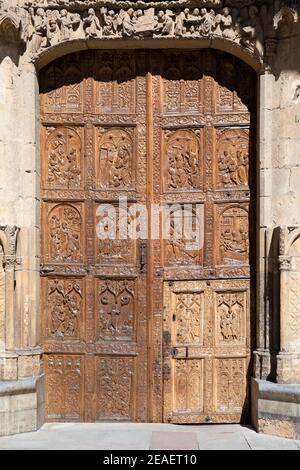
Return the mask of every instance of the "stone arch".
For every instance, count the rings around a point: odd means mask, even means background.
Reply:
[[[4,38],[6,42],[20,42],[20,19],[15,16],[10,14],[11,13],[7,13],[2,16],[2,18],[0,15],[0,36]]]
[[[293,231],[290,237],[289,241],[287,245],[287,252],[286,254],[290,256],[300,256],[300,229],[295,229],[297,230]]]
[[[263,71],[264,66],[261,60],[256,53],[249,50],[228,39],[219,37],[210,40],[202,39],[193,39],[192,41],[184,39],[174,41],[174,38],[157,41],[150,39],[146,39],[142,41],[132,39],[112,40],[107,40],[99,39],[91,40],[79,39],[66,41],[52,46],[46,49],[41,51],[33,57],[33,61],[37,70],[38,71],[58,59],[73,53],[81,52],[85,50],[97,49],[101,50],[136,49],[185,49],[198,50],[210,48],[228,53],[238,58],[259,73]]]

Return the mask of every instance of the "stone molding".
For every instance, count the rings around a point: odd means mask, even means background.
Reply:
[[[279,256],[283,258],[285,257],[289,257],[290,255],[290,251],[293,244],[300,236],[300,226],[281,226],[280,229],[280,241]]]
[[[280,383],[300,383],[300,290],[299,292],[300,280],[299,264],[300,256],[300,226],[280,226],[279,251],[280,281],[280,323],[281,327],[280,352],[277,358],[277,381]]]
[[[0,36],[26,42],[26,50],[34,60],[42,53],[60,44],[78,40],[110,40],[125,39],[146,40],[184,39],[188,41],[218,39],[243,49],[262,63],[266,61],[276,53],[277,39],[282,31],[291,30],[294,23],[298,21],[299,6],[295,7],[293,1],[276,0],[272,2],[241,0],[197,0],[154,1],[144,0],[133,1],[127,0],[76,0],[72,1],[60,0],[42,0],[38,1],[24,1],[22,6],[9,6],[7,1],[0,2]]]
[[[7,271],[15,270],[16,266],[20,264],[21,260],[17,258],[16,254],[17,246],[17,241],[20,230],[17,226],[0,226],[0,242],[2,249],[1,257],[4,270]]]

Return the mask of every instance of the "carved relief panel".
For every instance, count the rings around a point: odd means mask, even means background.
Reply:
[[[50,189],[72,189],[81,188],[84,182],[83,171],[83,157],[82,153],[83,147],[83,128],[58,127],[56,128],[49,128],[45,129],[46,134],[43,138],[45,145],[45,158],[43,161],[43,183],[45,188]]]
[[[83,258],[83,251],[84,237],[82,232],[83,226],[83,208],[81,204],[75,203],[53,203],[49,204],[44,204],[43,213],[44,222],[47,226],[49,230],[45,231],[43,235],[43,261],[46,262],[52,261],[58,263],[75,263],[82,262]]]
[[[165,206],[164,221],[163,221],[165,230],[164,237],[164,262],[165,266],[170,266],[203,265],[203,260],[204,214],[204,206],[199,204],[197,206],[192,204],[173,204],[175,205]]]
[[[135,78],[136,74],[136,64],[135,59],[131,53],[125,53],[120,54],[113,52],[114,53],[102,52],[96,52],[96,58],[95,77],[94,86],[95,90],[94,95],[95,113],[103,114],[110,113],[127,114],[134,113],[136,108],[136,82]]]
[[[97,159],[96,169],[97,177],[97,186],[102,189],[130,189],[134,187],[135,183],[135,171],[134,164],[136,161],[134,153],[135,152],[134,129],[132,128],[129,129],[115,128],[106,129],[100,128],[98,138],[98,145],[99,153]]]
[[[136,263],[137,257],[137,240],[131,238],[131,231],[136,221],[135,217],[130,215],[130,204],[128,204],[129,213],[121,207],[116,204],[103,204],[99,206],[100,203],[96,203],[95,206],[96,217],[95,215],[96,237],[96,262],[105,265],[114,263],[118,264],[131,265]]]
[[[210,422],[237,422],[245,418],[244,413],[248,404],[248,369],[250,357],[250,281],[226,281],[178,281],[165,284],[164,291],[164,360],[165,395],[164,393],[165,420],[177,423]]]
[[[83,83],[84,74],[81,69],[81,63],[79,55],[74,55],[70,61],[70,56],[64,59],[64,65],[60,62],[56,62],[50,65],[43,73],[41,79],[41,103],[44,113],[51,114],[83,113],[84,109],[84,102],[83,98],[84,94],[84,81]]]
[[[223,129],[217,131],[217,161],[216,165],[217,169],[217,173],[216,177],[217,181],[217,187],[224,188],[232,188],[239,189],[249,187],[249,130],[245,129]]]
[[[245,396],[247,398],[247,382],[248,374],[247,369],[248,365],[248,361],[244,359],[218,359],[215,364],[216,382],[217,391],[216,398],[216,411],[222,413],[241,413],[245,404]]]
[[[46,416],[52,421],[62,421],[70,422],[74,421],[81,422],[84,416],[83,402],[84,384],[84,364],[83,357],[71,355],[48,355],[45,357],[46,393],[47,398],[46,405]]]
[[[131,357],[116,357],[112,359],[105,357],[98,357],[96,361],[96,379],[97,387],[96,420],[102,420],[113,419],[119,421],[130,421],[135,419],[134,398],[134,377],[135,359]]]
[[[60,279],[46,279],[43,286],[43,305],[45,322],[44,331],[44,340],[50,339],[70,341],[79,339],[83,336],[84,313],[84,287],[81,279],[72,279],[70,278],[66,280]]]
[[[98,339],[108,341],[135,341],[136,314],[136,300],[137,296],[136,287],[136,282],[133,280],[99,280],[98,287],[98,303],[99,307],[98,318]]]
[[[218,233],[216,240],[216,244],[219,248],[218,255],[218,264],[225,265],[249,265],[249,251],[250,247],[249,234],[249,221],[248,206],[229,205],[224,206],[216,206],[216,214]]]
[[[249,309],[247,292],[234,291],[232,292],[218,292],[216,295],[214,308],[216,313],[216,345],[219,345],[220,347],[242,345],[246,348],[247,334],[247,329],[246,331],[248,311]]]
[[[173,375],[174,373],[174,392],[175,398],[174,409],[174,413],[183,414],[183,413],[198,414],[203,413],[204,405],[204,381],[203,360],[178,360],[174,366]]]
[[[165,131],[164,135],[165,145],[164,151],[165,159],[163,163],[165,167],[164,187],[164,191],[192,190],[199,190],[203,184],[203,161],[201,145],[201,130],[181,130],[176,132],[169,131]]]

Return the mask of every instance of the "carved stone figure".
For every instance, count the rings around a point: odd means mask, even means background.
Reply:
[[[57,19],[52,17],[53,18],[49,18],[47,25],[47,40],[50,45],[53,46],[59,43],[61,38],[60,31],[58,24]]]
[[[161,35],[165,35],[169,36],[174,34],[174,23],[172,18],[163,11],[159,11],[158,15],[157,16],[157,24],[155,27],[155,34]]]
[[[83,23],[84,21],[84,28],[86,36],[87,39],[91,39],[99,37],[101,37],[103,32],[103,28],[102,28],[99,20],[93,8],[88,9],[88,16],[84,18]]]
[[[264,44],[264,35],[258,8],[252,5],[249,9],[249,15],[242,28],[242,32],[241,45],[242,45],[251,50],[253,49],[258,55],[261,59],[263,57],[264,47],[263,42]]]
[[[134,25],[133,21],[134,11],[131,7],[128,11],[122,10],[120,12],[120,18],[122,26],[122,30],[123,34],[125,37],[129,37],[133,36],[134,32]]]
[[[30,10],[32,25],[30,36],[32,37],[31,48],[32,52],[36,52],[40,49],[46,48],[48,46],[47,33],[48,28],[46,16],[44,8],[38,8],[35,15],[34,9],[32,7]]]
[[[262,61],[264,53],[265,43],[267,48],[276,41],[276,35],[284,34],[285,27],[291,28],[298,18],[298,13],[295,8],[287,6],[282,7],[280,1],[273,7],[267,5],[246,7],[241,5],[235,8],[221,7],[221,2],[216,3],[214,8],[209,9],[204,7],[208,4],[202,1],[203,8],[190,9],[177,7],[173,10],[171,5],[160,4],[159,9],[154,7],[144,9],[128,7],[123,2],[121,8],[108,9],[108,7],[96,5],[85,13],[80,9],[75,13],[73,4],[71,12],[64,1],[57,0],[56,4],[62,7],[55,15],[52,4],[48,10],[49,2],[27,2],[25,6],[29,14],[30,24],[23,18],[22,30],[30,45],[29,51],[35,54],[62,41],[67,41],[76,38],[80,39],[112,38],[133,38],[142,39],[148,37],[158,38],[175,37],[201,38],[220,37],[233,42],[247,49]],[[273,34],[272,41],[264,36]],[[0,19],[0,34],[1,32],[1,17]]]
[[[76,27],[77,29],[80,24],[81,20],[80,15],[76,14],[70,14],[66,9],[62,9],[64,10],[61,10],[60,17],[58,18],[58,22],[60,25],[61,37],[61,41],[66,41],[72,39],[73,32]]]
[[[204,9],[201,9],[201,26],[200,31],[204,37],[210,36],[215,26],[215,14],[214,10],[210,10],[210,12],[208,12],[206,8],[202,8]]]
[[[107,8],[103,7],[100,12],[103,23],[103,35],[106,36],[114,36],[118,34],[118,24],[119,26],[118,15],[114,12],[116,11],[112,10],[108,11]]]
[[[236,32],[234,27],[233,18],[231,14],[231,10],[227,7],[225,7],[222,12],[222,13],[217,15],[216,18],[216,35],[221,36],[222,36],[227,39],[231,39],[233,40],[237,36],[237,32]]]

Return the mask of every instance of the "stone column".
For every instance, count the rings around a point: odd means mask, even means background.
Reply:
[[[274,361],[272,357],[274,340],[273,339],[272,316],[274,313],[273,308],[274,304],[272,294],[274,265],[273,260],[274,231],[271,211],[273,187],[272,174],[272,153],[273,123],[274,89],[275,77],[267,71],[259,76],[258,89],[258,131],[257,154],[257,184],[259,197],[257,203],[257,210],[258,240],[257,249],[258,253],[257,264],[256,319],[257,323],[256,330],[257,334],[256,339],[257,343],[254,355],[254,376],[259,379],[269,379],[274,373],[272,368]]]
[[[277,383],[290,384],[300,383],[300,261],[300,228],[296,227],[281,227],[281,233],[280,255],[279,259],[280,265],[280,312],[281,334],[281,343],[280,352],[277,359],[278,363],[277,374]]]
[[[0,158],[1,162],[0,173],[0,200],[1,204],[0,221],[0,259],[2,263],[0,267],[0,339],[1,343],[0,356],[0,435],[36,430],[43,421],[43,376],[41,366],[41,353],[39,333],[40,328],[39,295],[39,251],[40,241],[39,178],[40,172],[39,168],[38,81],[35,68],[26,55],[21,43],[6,41],[0,31]]]

